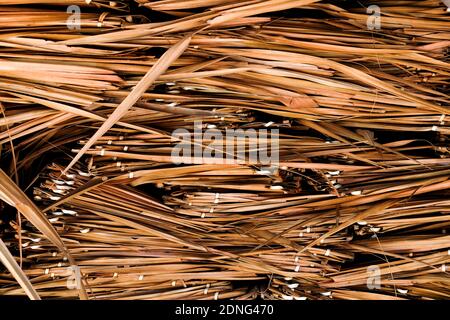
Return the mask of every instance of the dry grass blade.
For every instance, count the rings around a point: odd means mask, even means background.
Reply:
[[[116,123],[120,120],[123,116],[141,97],[160,75],[164,73],[171,65],[174,61],[180,57],[189,45],[191,38],[189,35],[167,51],[139,82],[132,90],[130,93],[114,111],[97,131],[76,155],[69,165],[64,169],[63,174],[67,173],[70,168],[83,156],[86,151]]]
[[[34,288],[25,274],[17,263],[15,259],[9,251],[4,242],[0,238],[0,260],[6,267],[11,273],[19,284],[23,289],[27,296],[32,300],[41,300],[39,295]]]
[[[269,0],[267,1],[263,1],[255,4],[251,4],[246,6],[242,6],[228,10],[223,12],[217,17],[213,19],[208,21],[208,25],[215,26],[222,24],[231,20],[250,16],[269,12],[285,10],[291,8],[297,7],[304,6],[321,1],[319,0],[300,0],[296,1],[288,0]]]
[[[5,173],[4,171],[0,169],[0,194],[1,198],[14,207],[26,217],[39,230],[64,253],[70,256],[63,242],[56,231],[46,217],[40,210],[18,187]]]
[[[71,263],[71,265],[76,265],[75,261],[57,232],[44,214],[40,210],[19,188],[5,173],[4,171],[0,169],[0,199],[4,200],[9,204],[15,207],[27,219],[63,253]],[[86,299],[87,297],[84,287],[80,288],[80,298]]]

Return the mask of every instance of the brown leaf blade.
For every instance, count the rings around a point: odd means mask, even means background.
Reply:
[[[9,177],[4,171],[0,169],[0,199],[13,206],[21,213],[44,235],[55,245],[62,251],[72,265],[76,265],[76,264],[59,235],[52,225],[41,211],[20,189]],[[80,290],[80,296],[83,300],[88,297],[83,287]]]
[[[23,289],[27,295],[31,300],[41,300],[39,295],[34,288],[28,278],[18,264],[12,255],[9,251],[4,242],[0,238],[0,260],[10,272]]]
[[[167,70],[173,62],[181,56],[187,48],[191,40],[190,36],[183,39],[163,54],[157,62],[147,73],[132,90],[129,95],[125,98],[97,131],[76,155],[68,166],[64,170],[63,174],[67,173],[69,169],[73,167],[77,162],[94,143],[101,137],[115,124],[119,121],[122,117],[139,99],[154,82],[157,78]]]

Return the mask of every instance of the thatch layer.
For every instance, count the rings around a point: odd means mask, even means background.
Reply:
[[[20,212],[17,218],[0,225],[0,234],[7,247],[2,247],[1,258],[13,272],[0,272],[0,295],[27,295],[37,298],[144,299],[449,299],[450,237],[445,233],[450,224],[448,136],[450,60],[450,21],[442,1],[366,1],[339,7],[332,1],[306,0],[227,0],[47,1],[15,0],[0,3],[0,165],[0,199]],[[196,158],[182,165],[174,164],[171,154],[178,142],[171,134],[181,128],[193,139],[200,120],[204,130],[213,128],[225,136],[228,129],[279,129],[279,164],[275,171],[267,171],[263,164],[236,157],[226,165]],[[366,6],[376,2],[381,11],[381,30],[368,28]],[[206,138],[195,146],[227,156],[223,139]],[[68,5],[79,5],[80,13],[77,28],[68,28]],[[22,269],[12,262],[12,251]],[[238,142],[250,148],[252,140]]]

